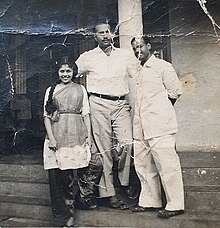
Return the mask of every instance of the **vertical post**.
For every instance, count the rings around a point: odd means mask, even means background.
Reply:
[[[120,47],[126,49],[131,49],[130,40],[135,36],[139,36],[143,34],[142,12],[142,9],[141,0],[118,0],[118,5],[119,25],[119,31]]]

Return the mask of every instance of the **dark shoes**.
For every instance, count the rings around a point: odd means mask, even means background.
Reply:
[[[111,202],[109,203],[109,207],[115,209],[125,210],[129,209],[128,205],[122,201],[121,200],[117,200],[119,201]]]
[[[168,218],[179,215],[184,213],[184,210],[179,210],[169,211],[165,209],[161,210],[158,212],[158,217],[163,218]]]
[[[114,202],[109,201],[108,206],[110,208],[116,209],[125,210],[129,209],[128,205],[122,201],[120,200],[116,200],[118,201],[112,201]]]
[[[98,206],[96,197],[90,196],[84,197],[80,197],[79,193],[75,198],[75,205],[74,205],[76,209],[85,210],[89,210],[96,209]]]
[[[63,228],[72,227],[76,227],[79,225],[75,223],[75,219],[72,217],[70,217],[66,223],[63,227]]]
[[[143,207],[138,205],[133,208],[132,207],[132,212],[140,213],[141,212],[158,211],[159,209],[158,216],[158,217],[163,218],[168,218],[179,215],[184,213],[184,210],[179,210],[169,211],[165,209],[161,210],[160,209],[162,208],[147,207]]]
[[[147,207],[143,207],[138,205],[136,206],[133,208],[132,207],[132,212],[138,213],[142,212],[151,211],[157,211],[161,209],[161,208]]]
[[[130,187],[126,190],[126,193],[129,199],[135,200],[133,199],[138,199],[140,191],[139,189],[132,186],[128,186]]]
[[[107,200],[105,205],[107,205],[107,207],[115,209],[125,210],[129,209],[128,205],[124,202],[121,199],[120,201],[116,195],[109,197],[103,199]]]

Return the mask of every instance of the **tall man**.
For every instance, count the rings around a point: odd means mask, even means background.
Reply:
[[[96,33],[95,38],[99,46],[82,54],[76,62],[80,73],[86,73],[87,79],[87,89],[90,94],[89,98],[91,111],[91,119],[94,139],[102,158],[103,166],[103,172],[100,183],[99,191],[102,198],[109,197],[109,206],[113,208],[127,209],[127,205],[117,199],[113,182],[112,165],[113,167],[112,149],[116,147],[118,155],[118,174],[121,185],[126,187],[129,183],[130,159],[132,135],[132,128],[130,111],[130,107],[125,98],[125,96],[129,93],[128,80],[130,69],[132,67],[131,56],[128,51],[113,47],[113,35],[111,34],[109,24],[100,24],[95,27]],[[119,144],[113,145],[113,135]]]
[[[158,217],[168,218],[180,214],[184,213],[184,197],[182,176],[179,158],[175,150],[175,134],[177,131],[177,124],[175,111],[172,105],[181,93],[181,84],[171,64],[163,60],[157,58],[150,53],[151,45],[149,41],[146,37],[132,38],[131,45],[136,56],[140,61],[140,67],[139,74],[137,78],[137,85],[134,124],[134,137],[135,141],[134,158],[135,168],[141,183],[141,191],[138,205],[132,209],[133,212],[140,212],[158,209],[162,207],[161,200],[161,189],[159,177],[160,177],[165,193],[167,202],[165,209],[158,211]]]

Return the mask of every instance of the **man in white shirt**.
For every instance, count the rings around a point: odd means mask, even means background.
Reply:
[[[184,195],[181,168],[179,158],[175,149],[175,135],[178,130],[175,111],[172,104],[174,104],[176,99],[181,95],[181,84],[171,64],[163,60],[157,58],[150,53],[151,45],[147,37],[132,38],[131,45],[136,56],[140,61],[139,72],[136,83],[136,97],[134,121],[133,126],[135,143],[134,150],[134,160],[135,168],[141,183],[141,191],[138,205],[132,209],[133,212],[140,212],[152,210],[158,210],[162,207],[161,200],[161,193],[160,178],[165,192],[167,203],[165,209],[158,211],[158,217],[167,218],[184,213]]]
[[[87,77],[87,89],[90,95],[89,99],[91,111],[91,120],[94,139],[102,158],[103,166],[103,172],[100,183],[99,191],[100,197],[109,199],[109,206],[113,208],[127,209],[127,205],[117,199],[113,182],[113,175],[112,168],[113,164],[112,149],[117,150],[118,160],[118,174],[120,182],[122,186],[128,186],[129,182],[130,163],[130,159],[132,136],[132,129],[130,107],[124,96],[129,95],[129,89],[128,78],[131,77],[132,59],[132,55],[126,50],[113,47],[113,35],[111,34],[109,24],[100,24],[96,26],[96,33],[95,38],[99,46],[91,50],[80,55],[76,63],[78,66],[79,73],[85,73]],[[113,136],[118,143],[117,145],[113,145]]]

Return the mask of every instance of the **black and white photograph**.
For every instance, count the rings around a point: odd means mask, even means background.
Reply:
[[[0,228],[11,227],[75,227],[174,228],[220,228],[220,13],[220,0],[0,0]]]

